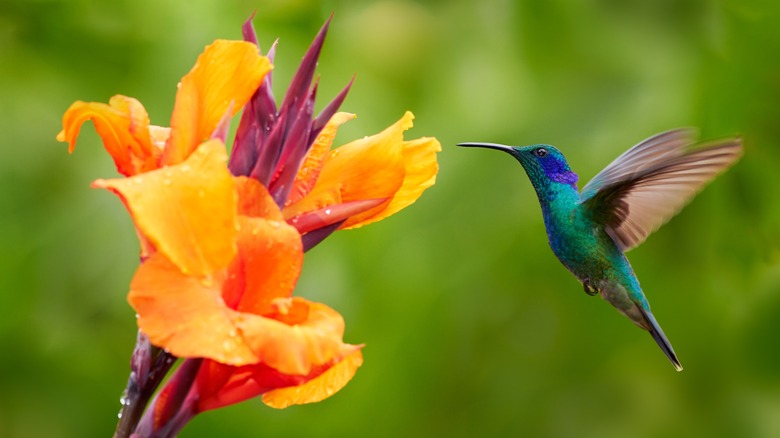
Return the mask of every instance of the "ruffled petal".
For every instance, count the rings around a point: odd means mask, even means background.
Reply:
[[[341,125],[356,117],[354,114],[343,112],[338,112],[331,118],[322,130],[307,154],[297,174],[285,205],[289,205],[298,201],[310,192],[313,188],[319,176],[323,165],[329,153],[338,130]]]
[[[190,72],[181,80],[171,120],[171,135],[166,145],[162,160],[163,164],[175,164],[181,162],[201,143],[210,138],[232,103],[232,115],[241,110],[256,90],[267,72],[272,68],[269,59],[260,55],[255,44],[239,41],[217,40],[205,49]]]
[[[372,216],[367,217],[359,222],[354,221],[345,225],[344,229],[357,228],[381,220],[392,215],[415,202],[427,188],[431,187],[435,183],[438,167],[436,153],[441,151],[441,144],[434,138],[422,138],[404,142],[403,149],[405,176],[401,188],[397,191],[389,204],[383,209]]]
[[[349,218],[344,226],[358,223],[384,209],[394,195],[402,186],[405,173],[403,151],[403,132],[412,126],[413,115],[409,111],[398,122],[376,135],[357,140],[333,150],[323,166],[315,186],[309,194],[299,201],[286,207],[283,211],[286,219],[290,219],[303,213],[350,201],[385,198],[387,201],[374,208]]]
[[[317,377],[298,386],[286,387],[264,393],[262,399],[265,404],[271,407],[281,409],[294,405],[318,402],[330,397],[343,388],[352,378],[363,362],[362,350],[357,350],[352,353]]]
[[[150,137],[149,122],[148,114],[142,104],[133,98],[118,95],[111,98],[108,105],[102,103],[77,101],[67,110],[63,117],[63,129],[57,136],[58,141],[68,142],[70,153],[74,150],[81,126],[87,121],[91,120],[100,136],[107,151],[113,158],[118,170],[122,175],[130,176],[149,171],[157,168],[161,151],[158,147],[154,146]]]
[[[137,322],[140,330],[146,334],[154,345],[164,348],[176,357],[202,357],[214,359],[220,362],[240,365],[257,362],[258,358],[240,336],[234,322],[235,312],[226,306],[221,296],[222,275],[216,275],[209,279],[183,274],[179,268],[158,252],[153,255],[139,267],[131,283],[128,301],[138,314]]]
[[[226,364],[238,366],[262,362],[281,373],[305,375],[316,367],[334,359],[345,346],[341,340],[344,328],[343,320],[339,314],[326,306],[289,297],[299,274],[303,256],[300,236],[294,228],[281,221],[241,217],[238,239],[238,255],[228,268],[207,278],[185,275],[158,252],[140,267],[131,286],[129,301],[139,315],[138,325],[154,344],[165,348],[178,357],[206,357]]]
[[[215,140],[203,144],[183,163],[128,178],[94,181],[93,187],[109,189],[120,196],[130,212],[139,231],[161,252],[186,274],[204,276],[227,266],[236,254],[235,238],[237,231],[235,182],[226,167],[227,158],[225,149],[221,142]]]
[[[263,363],[284,374],[307,375],[315,368],[328,363],[341,355],[347,345],[342,342],[344,330],[344,321],[339,313],[323,304],[310,302],[301,298],[296,297],[287,300],[279,299],[275,301],[278,310],[267,318],[242,312],[237,323],[247,344]]]

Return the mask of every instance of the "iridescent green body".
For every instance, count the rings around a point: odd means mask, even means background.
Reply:
[[[586,292],[591,295],[598,294],[638,326],[648,331],[678,371],[682,368],[673,349],[653,315],[635,274],[624,253],[639,244],[654,230],[670,218],[699,190],[716,175],[735,162],[742,154],[741,141],[737,138],[725,140],[697,150],[688,150],[693,141],[689,130],[673,130],[650,138],[640,143],[616,159],[579,191],[577,187],[578,176],[570,168],[563,154],[549,144],[516,147],[487,143],[463,143],[459,145],[496,149],[509,153],[522,164],[538,196],[551,249],[564,266],[581,281]]]
[[[598,293],[640,327],[648,329],[643,313],[635,307],[640,306],[644,313],[650,314],[650,308],[631,266],[624,254],[608,234],[602,224],[598,222],[598,212],[591,211],[583,205],[583,200],[576,186],[576,175],[569,169],[563,156],[557,149],[548,145],[536,145],[517,148],[518,159],[525,169],[537,194],[541,207],[550,246],[553,252],[563,265],[581,281],[586,289]],[[555,178],[555,174],[548,174],[545,168],[536,164],[531,151],[543,147],[552,158],[560,158],[555,169],[560,171],[569,178]]]

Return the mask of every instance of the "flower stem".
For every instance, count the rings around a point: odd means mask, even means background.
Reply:
[[[135,347],[131,359],[131,371],[126,388],[121,399],[122,407],[114,438],[127,438],[133,433],[151,397],[173,364],[176,358],[163,350],[152,345],[144,334],[139,330]]]
[[[166,384],[164,388],[156,395],[151,405],[140,421],[134,436],[153,438],[163,438],[174,437],[183,426],[195,415],[199,396],[197,389],[194,384],[202,363],[203,359],[186,359]]]

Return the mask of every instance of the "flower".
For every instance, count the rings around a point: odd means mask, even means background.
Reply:
[[[134,99],[116,95],[106,104],[77,102],[66,112],[58,139],[69,142],[72,151],[82,123],[92,119],[119,171],[127,178],[94,181],[93,186],[117,193],[130,212],[145,246],[145,259],[132,280],[128,300],[138,314],[139,328],[157,345],[180,357],[205,357],[233,367],[260,363],[276,372],[294,375],[317,375],[356,349],[342,341],[343,318],[329,307],[290,296],[301,269],[303,254],[299,232],[284,222],[283,216],[262,185],[254,179],[232,176],[227,167],[227,155],[221,139],[208,140],[218,129],[224,113],[233,114],[232,106],[245,104],[270,68],[268,59],[260,56],[255,44],[235,41],[218,41],[208,46],[179,88],[170,128],[151,128],[144,107]],[[245,87],[232,87],[227,78],[239,78]]]
[[[243,27],[246,42],[219,40],[208,46],[179,85],[170,128],[151,125],[145,109],[137,100],[117,94],[107,104],[76,102],[66,111],[58,140],[68,142],[72,153],[83,122],[91,120],[123,178],[93,181],[93,187],[107,189],[118,196],[131,214],[141,242],[141,262],[131,282],[128,301],[137,313],[138,328],[151,342],[173,356],[187,359],[157,396],[137,430],[164,434],[174,433],[194,414],[261,395],[269,406],[280,407],[323,400],[342,388],[362,364],[361,346],[344,343],[344,318],[330,307],[292,295],[302,267],[304,253],[337,229],[356,228],[382,219],[410,205],[435,181],[439,144],[435,137],[404,141],[404,132],[413,126],[411,111],[384,131],[331,150],[339,126],[356,116],[338,111],[352,82],[316,116],[312,116],[318,84],[312,85],[314,70],[330,21],[324,25],[304,57],[278,110],[270,90],[273,46],[268,57],[261,56],[250,19]],[[230,160],[224,146],[230,118],[243,108]]]

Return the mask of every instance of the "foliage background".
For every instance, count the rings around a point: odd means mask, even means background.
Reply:
[[[584,0],[484,1],[231,0],[183,1],[1,0],[0,5],[0,317],[0,437],[65,437],[108,436],[114,428],[136,326],[124,294],[137,262],[137,242],[124,208],[110,193],[89,189],[90,180],[116,175],[91,126],[86,128],[74,157],[54,140],[63,112],[74,99],[103,101],[120,92],[144,102],[155,124],[167,125],[176,85],[205,45],[217,38],[240,38],[240,24],[257,8],[256,26],[265,49],[279,36],[275,89],[279,96],[312,37],[331,12],[336,14],[320,64],[322,103],[356,74],[357,79],[344,108],[360,115],[339,134],[342,142],[379,131],[410,109],[418,116],[410,136],[436,135],[444,146],[438,183],[407,211],[367,228],[334,235],[308,255],[297,293],[332,305],[347,319],[347,342],[365,342],[366,363],[346,389],[323,403],[275,411],[255,400],[198,416],[181,436],[547,436],[551,437],[780,436],[780,194],[777,173],[780,155],[780,3],[770,0]],[[536,198],[519,165],[496,151],[455,149],[456,142],[550,143],[559,146],[585,181],[620,153],[648,135],[678,126],[698,126],[705,138],[742,133],[747,156],[630,256],[655,312],[687,369],[676,374],[651,339],[599,299],[587,297],[549,251]]]

